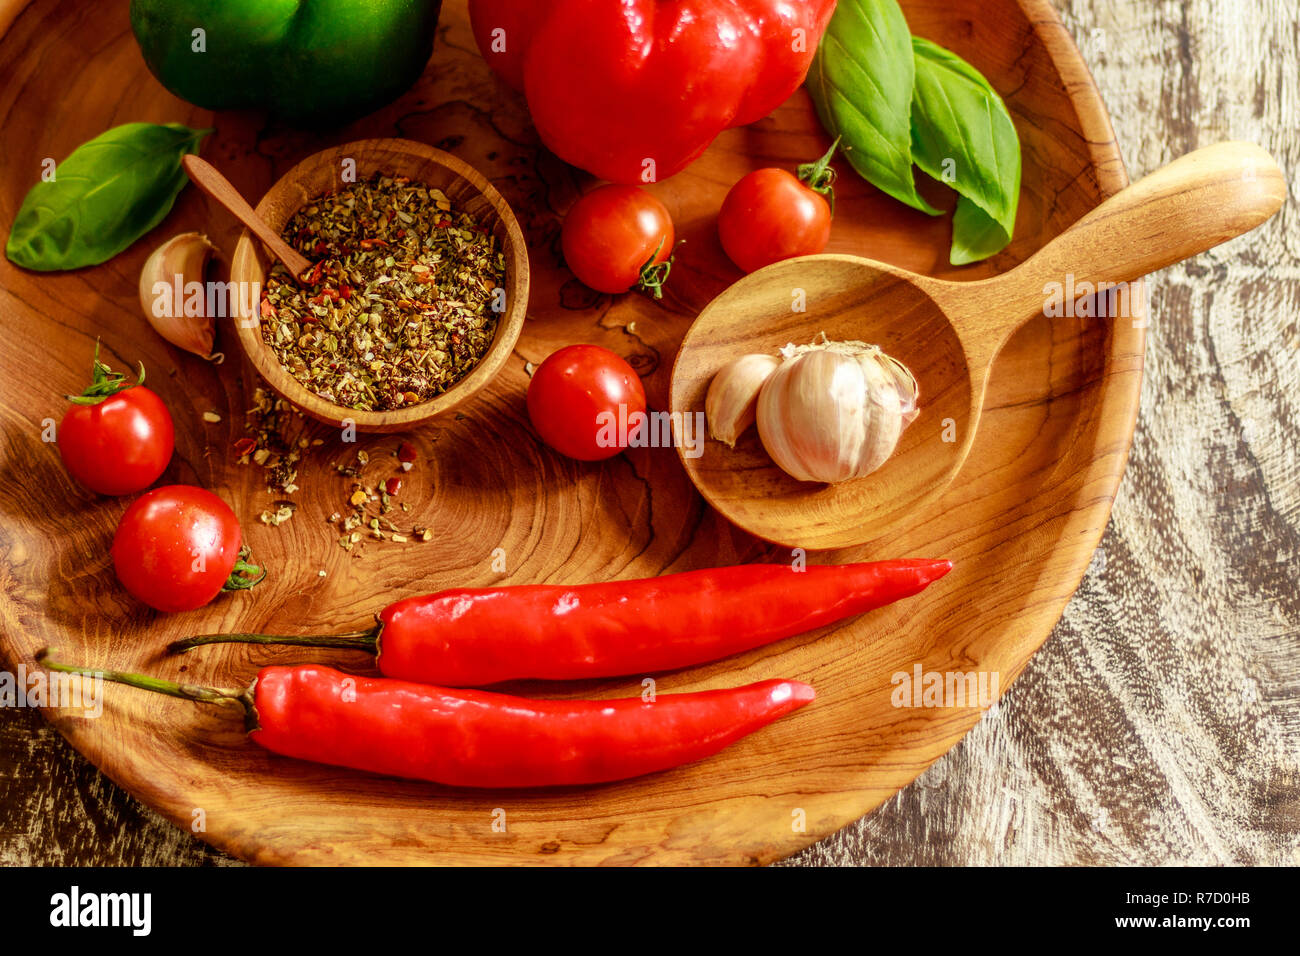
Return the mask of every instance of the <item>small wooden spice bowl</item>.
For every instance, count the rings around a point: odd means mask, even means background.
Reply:
[[[312,199],[342,186],[345,169],[361,182],[376,174],[403,176],[443,191],[457,212],[468,213],[493,234],[505,256],[505,310],[498,318],[496,333],[487,353],[471,371],[448,390],[425,402],[394,410],[366,411],[335,404],[310,391],[293,377],[262,338],[260,301],[254,301],[251,315],[244,311],[243,295],[231,295],[239,341],[254,366],[274,391],[315,419],[341,428],[350,422],[358,431],[389,432],[412,429],[464,404],[494,377],[510,357],[525,320],[529,287],[529,264],[524,238],[515,216],[498,191],[476,170],[447,152],[413,141],[391,138],[356,141],[313,154],[284,174],[257,204],[256,212],[278,234],[297,211]],[[245,229],[237,245],[230,265],[234,289],[250,288],[242,283],[255,283],[260,291],[273,261],[261,243]]]

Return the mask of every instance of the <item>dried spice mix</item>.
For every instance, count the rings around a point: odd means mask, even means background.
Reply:
[[[298,491],[298,466],[304,450],[323,443],[321,439],[311,439],[301,434],[304,425],[301,413],[286,401],[259,387],[253,392],[254,406],[247,411],[245,422],[245,435],[234,442],[234,450],[240,464],[256,464],[263,469],[268,493],[282,496],[274,502],[274,508],[262,511],[258,519],[265,524],[278,526],[291,518],[298,507],[289,497]]]
[[[398,526],[389,516],[394,510],[395,500],[402,487],[401,474],[411,471],[418,456],[414,446],[403,440],[392,454],[396,459],[398,474],[393,474],[373,486],[364,482],[363,473],[372,463],[369,452],[358,449],[354,461],[336,466],[338,473],[352,479],[347,501],[348,512],[334,512],[327,520],[337,525],[342,533],[338,540],[339,546],[351,552],[364,536],[382,540],[387,539],[398,543],[431,541],[434,533],[428,527],[417,525],[409,529]],[[411,510],[406,502],[399,502],[403,513]]]
[[[290,219],[283,233],[285,240],[316,263],[305,279],[310,288],[301,288],[283,266],[276,262],[265,285],[261,306],[263,338],[295,379],[330,402],[359,410],[392,410],[428,401],[454,385],[482,359],[490,347],[504,303],[504,256],[493,236],[470,215],[456,211],[443,192],[404,177],[378,176],[315,198]]]

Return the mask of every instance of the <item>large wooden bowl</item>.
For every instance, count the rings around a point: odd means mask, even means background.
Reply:
[[[51,643],[67,658],[229,686],[248,681],[261,663],[327,659],[358,670],[371,666],[363,655],[223,647],[172,659],[161,649],[180,635],[221,630],[354,631],[389,600],[453,585],[623,578],[791,555],[732,528],[696,496],[673,448],[640,448],[595,465],[560,459],[534,437],[525,412],[526,367],[571,342],[597,342],[625,355],[642,376],[652,408],[667,408],[670,371],[679,342],[699,310],[739,277],[717,242],[715,216],[727,188],[751,168],[810,161],[829,145],[802,90],[762,123],[726,132],[689,170],[654,187],[684,238],[664,301],[591,294],[559,264],[560,217],[590,183],[539,146],[520,98],[498,84],[475,51],[463,2],[447,4],[437,52],[419,85],[389,108],[325,138],[267,126],[254,114],[208,114],[173,99],[149,76],[127,28],[127,0],[88,5],[33,0],[0,40],[0,224],[9,222],[46,156],[60,158],[107,126],[135,119],[217,125],[203,152],[248,196],[259,196],[300,159],[341,142],[392,134],[437,145],[484,173],[518,214],[532,261],[529,316],[510,362],[468,404],[411,435],[422,456],[402,490],[413,519],[432,523],[436,537],[422,546],[372,542],[347,554],[327,520],[348,490],[333,468],[364,447],[380,468],[398,439],[374,435],[346,446],[335,429],[310,424],[295,517],[276,528],[255,519],[273,500],[258,469],[236,465],[231,451],[258,376],[235,360],[217,368],[168,347],[149,330],[136,302],[138,272],[153,245],[177,232],[201,228],[230,253],[240,228],[194,189],[155,234],[102,267],[69,274],[28,274],[1,260],[0,448],[0,642],[11,667]],[[463,792],[275,758],[259,750],[223,713],[114,686],[97,721],[50,713],[60,732],[110,776],[183,828],[242,858],[267,863],[727,863],[766,862],[790,853],[870,812],[950,748],[982,717],[981,708],[893,708],[891,677],[914,670],[995,672],[1003,693],[1049,633],[1088,566],[1122,474],[1137,412],[1144,330],[1129,320],[1040,319],[1017,332],[994,366],[980,433],[968,464],[946,494],[885,547],[812,553],[813,562],[930,554],[953,558],[956,570],[919,597],[854,621],[712,665],[657,677],[660,692],[687,691],[785,675],[815,684],[817,702],[707,761],[633,782],[545,793]],[[1024,185],[1015,242],[994,260],[966,270],[947,266],[950,221],[910,212],[843,170],[830,252],[860,254],[934,276],[973,280],[1006,271],[1127,182],[1106,114],[1087,71],[1047,0],[911,0],[904,5],[913,30],[969,58],[1006,97],[1024,145]],[[85,379],[95,336],[119,369],[141,358],[178,423],[177,452],[165,480],[201,483],[232,503],[269,578],[256,592],[228,596],[197,612],[162,618],[131,602],[117,585],[105,554],[125,501],[99,499],[72,485],[41,429]],[[640,693],[636,677],[544,691],[608,696]],[[226,328],[220,346],[238,356]]]
[[[501,194],[473,168],[446,152],[409,140],[386,138],[352,142],[316,153],[301,161],[279,179],[255,207],[259,216],[278,233],[307,202],[341,186],[345,160],[353,160],[356,179],[362,181],[378,173],[405,177],[443,191],[457,212],[468,214],[492,233],[506,260],[505,305],[489,350],[472,370],[450,388],[426,402],[396,410],[370,411],[353,409],[330,402],[305,387],[291,375],[263,339],[259,308],[243,315],[244,296],[235,296],[235,325],[241,345],[257,371],[275,391],[315,419],[337,427],[350,420],[359,431],[390,432],[414,428],[465,404],[499,372],[510,356],[522,328],[527,309],[529,277],[528,255],[518,222]],[[263,245],[245,229],[236,246],[230,272],[239,289],[250,283],[262,287],[272,260]]]

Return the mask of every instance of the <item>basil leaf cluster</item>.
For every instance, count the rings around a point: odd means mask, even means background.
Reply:
[[[959,196],[954,218],[950,260],[955,266],[978,261],[1001,251],[1011,240],[1017,212],[1022,170],[1019,138],[1005,104],[985,78],[969,63],[935,43],[911,35],[897,0],[840,0],[820,45],[806,81],[820,119],[831,135],[841,137],[842,150],[856,171],[879,189],[910,206],[931,215],[942,214],[917,193],[913,167],[951,186]]]

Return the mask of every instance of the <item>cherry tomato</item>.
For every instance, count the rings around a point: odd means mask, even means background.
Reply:
[[[171,485],[152,490],[133,502],[120,521],[111,548],[116,575],[130,594],[151,607],[166,612],[190,610],[207,604],[222,591],[251,587],[263,578],[262,570],[241,561],[241,530],[234,512],[217,495],[195,486]]]
[[[635,186],[611,184],[598,187],[578,200],[565,218],[562,230],[562,246],[566,265],[582,283],[598,291],[613,294],[627,292],[635,286],[658,298],[662,297],[662,286],[669,273],[674,242],[674,228],[668,212],[661,202],[645,190]]]
[[[144,370],[141,365],[138,381],[133,384],[98,360],[99,347],[97,342],[91,384],[81,396],[70,397],[73,404],[64,415],[57,432],[58,448],[66,468],[74,478],[90,490],[107,495],[123,495],[135,493],[151,485],[167,467],[174,448],[174,425],[166,406],[153,391],[143,386]]]
[[[629,435],[644,427],[646,403],[643,385],[638,375],[622,358],[610,350],[594,345],[581,344],[566,347],[551,355],[535,370],[527,392],[527,406],[533,426],[548,445],[565,455],[579,460],[594,461],[612,457],[626,447]]]
[[[832,217],[834,171],[828,165],[839,140],[828,153],[815,163],[800,166],[798,178],[785,169],[765,168],[749,173],[733,186],[724,200],[718,219],[719,234],[724,250],[738,267],[748,273],[778,261],[823,252],[829,240]]]

